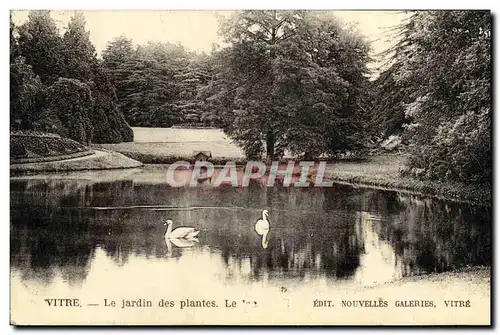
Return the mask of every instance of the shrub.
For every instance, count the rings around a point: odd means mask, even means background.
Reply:
[[[85,144],[89,144],[92,138],[93,129],[90,118],[94,103],[89,86],[75,79],[64,78],[60,78],[48,89],[46,109],[44,112],[45,116],[45,120],[49,119],[55,122],[59,119],[59,124],[53,124],[56,128],[52,130],[64,137],[70,138]]]
[[[132,130],[125,120],[122,113],[120,113],[116,106],[109,96],[99,93],[101,92],[94,91],[95,104],[91,116],[93,127],[93,132],[92,143],[110,143],[129,142],[133,141],[133,132]]]
[[[432,179],[472,182],[491,182],[491,121],[489,109],[484,109],[478,114],[471,112],[462,115],[452,122],[443,123],[439,128],[431,143],[414,150],[409,162],[412,170],[406,171],[416,176],[418,171],[424,177]]]

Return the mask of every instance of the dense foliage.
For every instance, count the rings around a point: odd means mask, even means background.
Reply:
[[[60,135],[45,133],[38,133],[30,131],[17,132],[17,131],[10,134],[10,155],[11,163],[16,162],[37,161],[37,158],[43,157],[64,156],[84,152],[88,152],[88,149],[80,143],[70,139],[58,136]]]
[[[381,73],[375,80],[371,82],[371,89],[369,93],[371,100],[370,112],[371,116],[369,134],[377,141],[385,139],[392,135],[398,136],[403,135],[404,127],[407,121],[405,113],[406,104],[411,103],[410,95],[411,91],[411,87],[402,82],[397,80],[396,75],[399,69],[399,64],[394,64]]]
[[[229,17],[221,19],[219,35],[223,38],[224,47],[215,46],[210,54],[192,52],[179,44],[157,42],[135,45],[123,35],[109,42],[100,61],[86,31],[84,15],[76,11],[62,36],[48,11],[32,11],[27,22],[17,28],[11,21],[10,31],[11,129],[30,129],[54,132],[85,143],[131,141],[133,136],[130,126],[165,127],[181,124],[221,127],[245,152],[248,158],[280,158],[286,154],[309,159],[334,156],[349,152],[361,153],[373,143],[400,136],[409,149],[408,166],[402,173],[426,179],[486,183],[491,181],[491,13],[486,11],[412,11],[397,29],[396,43],[382,55],[389,61],[375,80],[369,80],[370,46],[355,30],[336,19],[331,13],[308,11],[249,10],[235,12]]]
[[[28,21],[16,28],[11,19],[10,36],[10,92],[11,96],[10,117],[10,129],[30,129],[54,132],[84,143],[111,143],[133,140],[133,134],[122,113],[117,109],[114,89],[102,64],[98,61],[95,50],[89,38],[89,34],[85,29],[85,18],[81,12],[76,11],[62,37],[49,11],[30,11]]]
[[[183,46],[166,43],[150,43],[134,47],[131,41],[122,35],[110,42],[103,54],[103,63],[109,71],[116,90],[120,108],[131,125],[146,126],[169,126],[177,124],[196,124],[220,126],[244,149],[248,157],[259,157],[265,153],[270,158],[283,156],[285,152],[310,158],[364,148],[365,116],[363,109],[362,93],[368,83],[366,65],[369,60],[367,43],[352,30],[338,22],[331,14],[302,11],[275,11],[242,11],[221,22],[220,32],[228,46],[222,49],[214,49],[212,55],[198,54],[187,51]]]
[[[46,115],[46,119],[53,121],[46,127],[51,127],[53,131],[61,135],[85,144],[89,144],[92,137],[93,128],[90,120],[90,116],[94,104],[89,86],[75,79],[60,78],[47,90]]]
[[[190,52],[181,45],[176,45],[168,43],[155,43],[151,42],[134,48],[131,40],[121,36],[108,43],[107,47],[103,52],[103,63],[111,75],[112,82],[116,89],[119,105],[129,123],[136,126],[166,127],[181,123],[200,123],[208,125],[212,124],[212,120],[202,101],[197,99],[198,90],[210,80],[211,74],[210,58],[206,55]]]
[[[237,13],[222,23],[221,32],[229,46],[217,54],[218,67],[215,79],[201,92],[220,112],[219,118],[226,132],[238,142],[249,157],[258,157],[265,153],[268,158],[281,157],[286,152],[307,158],[316,158],[323,154],[332,154],[361,149],[364,144],[364,120],[362,92],[367,82],[368,44],[358,35],[337,21],[331,14],[302,11],[246,11]]]
[[[404,136],[409,140],[411,147],[411,155],[407,171],[411,175],[434,179],[473,182],[491,182],[491,57],[491,14],[486,11],[426,11],[413,13],[399,29],[400,37],[399,43],[394,46],[393,65],[380,78],[374,116],[386,126],[382,130],[393,132],[398,129],[404,129]]]

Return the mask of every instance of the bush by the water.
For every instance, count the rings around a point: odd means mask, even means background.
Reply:
[[[67,138],[59,137],[52,135],[36,135],[32,133],[19,133],[10,135],[10,156],[11,160],[20,159],[67,155],[82,152],[88,151],[88,148],[81,144],[73,140]]]
[[[491,122],[489,110],[485,110],[478,114],[470,112],[457,118],[454,122],[447,122],[440,126],[431,143],[421,146],[418,150],[414,148],[408,163],[411,168],[406,173],[429,179],[472,182],[479,183],[490,182],[492,173],[491,156]]]

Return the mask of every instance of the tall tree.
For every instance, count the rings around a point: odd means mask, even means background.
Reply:
[[[18,42],[18,28],[15,24],[12,19],[12,12],[8,14],[10,14],[10,27],[9,31],[10,35],[10,60],[11,64],[12,62],[16,57],[20,56],[20,54]]]
[[[61,76],[63,67],[63,60],[61,51],[62,45],[62,40],[55,22],[50,15],[50,11],[46,10],[34,10],[29,12],[28,21],[19,27],[19,36],[18,40],[19,52],[25,57],[26,61],[32,68],[34,73],[39,76],[42,81],[45,85],[51,85]]]
[[[189,70],[191,54],[181,45],[168,43],[158,43],[150,42],[133,50],[131,41],[123,37],[119,37],[111,42],[103,53],[104,63],[111,75],[117,91],[119,106],[130,124],[144,126],[170,126],[184,121],[183,116],[188,114],[189,104],[186,100],[188,96],[195,95],[185,91],[193,89],[189,84],[189,78],[184,77]]]
[[[118,69],[121,64],[122,64],[133,56],[134,50],[132,40],[123,35],[119,35],[121,36],[115,38],[107,44],[106,48],[103,52],[102,56],[103,58],[104,64],[108,69],[113,70]]]
[[[95,143],[107,143],[128,142],[133,141],[133,132],[126,120],[122,112],[119,110],[115,93],[115,89],[111,83],[111,79],[105,67],[101,64],[96,64],[93,68],[92,79],[89,83],[94,101],[94,106],[91,115],[91,119],[93,126],[93,134],[92,141]]]
[[[10,128],[13,130],[33,128],[39,117],[40,107],[42,101],[44,88],[39,77],[34,74],[31,66],[26,63],[25,58],[21,56],[18,41],[18,28],[13,21],[11,12],[10,17]]]
[[[371,102],[370,109],[370,133],[373,138],[379,141],[393,135],[404,135],[404,126],[407,121],[405,113],[406,105],[411,102],[410,96],[413,90],[408,84],[398,80],[398,73],[400,65],[396,63],[385,70],[370,84],[370,96]]]
[[[84,15],[81,11],[75,11],[69,22],[63,37],[64,75],[68,78],[75,78],[87,84],[90,88],[93,101],[92,109],[89,115],[92,126],[92,136],[89,138],[95,143],[104,143],[128,141],[132,141],[132,131],[125,121],[123,116],[117,108],[115,90],[108,75],[104,66],[98,61],[95,49],[90,40],[90,34],[86,29],[86,21]]]
[[[359,148],[362,143],[363,119],[359,95],[366,80],[368,53],[368,45],[357,35],[343,26],[333,17],[327,14],[302,11],[246,11],[240,12],[221,24],[221,32],[231,47],[219,53],[221,72],[211,84],[213,95],[208,97],[209,101],[219,100],[224,111],[222,117],[224,129],[244,148],[248,156],[260,156],[264,151],[269,159],[281,156],[286,151],[307,157],[316,157],[324,153],[331,154]]]
[[[59,36],[59,32],[49,11],[31,11],[27,22],[20,26],[17,33],[15,25],[11,24],[11,128],[34,129],[55,132],[84,143],[97,142],[114,142],[131,141],[134,136],[131,129],[116,106],[115,92],[105,69],[98,61],[94,47],[90,41],[89,34],[85,29],[85,18],[82,12],[76,12],[69,22],[63,37]]]
[[[130,65],[134,63],[134,59],[136,54],[131,40],[122,35],[121,35],[108,43],[102,54],[103,61],[103,65],[107,70],[110,75],[111,82],[115,88],[118,102],[121,104],[126,98],[128,87],[127,81],[132,70]],[[122,106],[125,114],[128,109],[126,106]]]
[[[211,78],[212,74],[209,56],[205,54],[192,54],[189,58],[189,62],[186,67],[180,70],[178,74],[174,75],[175,85],[177,93],[177,97],[174,103],[174,107],[182,120],[186,123],[197,123],[210,124],[212,120],[210,113],[207,113],[203,100],[199,99],[198,94],[200,90],[203,86],[207,85]]]
[[[63,76],[69,78],[76,78],[83,81],[93,80],[92,69],[97,62],[97,59],[95,49],[90,40],[90,32],[85,30],[86,21],[83,12],[79,11],[75,11],[73,16],[71,17],[63,37],[62,44],[62,55],[64,59],[63,66]]]
[[[410,99],[405,105],[405,112],[407,133],[413,148],[409,163],[409,173],[435,179],[486,182],[491,181],[491,148],[490,141],[491,119],[491,13],[487,11],[426,11],[414,12],[400,28],[400,39],[394,48],[394,64],[396,83],[411,94],[403,94]]]
[[[12,130],[25,129],[32,129],[40,118],[40,112],[43,96],[44,87],[39,78],[33,72],[31,67],[25,61],[23,57],[18,56],[11,60],[10,69],[10,126]]]

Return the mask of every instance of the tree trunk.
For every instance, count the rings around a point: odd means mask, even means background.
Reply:
[[[275,140],[274,135],[272,131],[267,131],[266,136],[266,149],[267,159],[272,160],[274,159]]]

